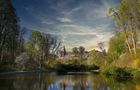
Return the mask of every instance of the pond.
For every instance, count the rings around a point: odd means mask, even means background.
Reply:
[[[124,80],[116,79],[112,77],[112,78],[110,77],[108,78],[102,75],[96,74],[78,74],[64,75],[60,75],[44,73],[28,73],[30,74],[26,74],[8,75],[0,76],[0,90],[140,90],[140,81],[134,80]]]

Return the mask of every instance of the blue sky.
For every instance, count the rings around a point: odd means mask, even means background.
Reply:
[[[108,8],[116,6],[119,2],[121,0],[13,0],[13,4],[16,9],[17,14],[20,19],[20,25],[29,29],[33,30],[37,30],[46,33],[55,35],[59,37],[68,50],[70,50],[74,47],[83,46],[88,50],[93,50],[91,49],[97,48],[97,43],[101,42],[105,42],[106,47],[107,49],[108,45],[109,38],[113,36],[113,32],[115,31],[115,27],[114,22],[110,19],[112,18],[107,17]]]

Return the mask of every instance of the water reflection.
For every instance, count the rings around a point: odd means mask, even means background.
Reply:
[[[136,80],[132,80],[126,81],[122,80],[122,81],[117,79],[111,78],[106,78],[105,76],[99,75],[87,74],[89,75],[61,75],[43,74],[37,74],[33,73],[35,74],[26,74],[16,75],[12,76],[0,77],[0,90],[140,90],[140,81]]]

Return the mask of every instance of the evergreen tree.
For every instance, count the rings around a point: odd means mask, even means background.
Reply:
[[[65,45],[63,48],[64,57],[65,57],[67,53],[66,50]]]
[[[18,19],[15,12],[15,8],[13,7],[12,2],[11,0],[0,0],[0,61],[2,62],[6,60],[10,61],[9,60],[11,61],[9,62],[13,62],[13,61],[15,58],[17,49],[19,44],[18,45],[19,30]]]

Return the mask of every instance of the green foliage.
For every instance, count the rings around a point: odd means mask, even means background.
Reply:
[[[77,72],[81,71],[79,72],[84,71],[82,72],[87,71],[88,71],[96,69],[99,69],[99,67],[96,67],[98,66],[91,64],[93,65],[89,65],[85,62],[82,62],[81,64],[80,60],[76,60],[75,58],[75,60],[61,61],[55,61],[57,60],[52,61],[48,67],[50,70],[53,70],[58,72],[59,73],[73,72]]]
[[[134,76],[134,74],[139,75],[137,70],[132,68],[138,68],[139,66],[139,52],[140,52],[137,46],[138,39],[137,38],[139,37],[137,31],[138,33],[139,27],[140,29],[139,25],[140,19],[139,21],[140,11],[140,0],[122,0],[120,4],[117,8],[113,9],[114,8],[110,8],[109,13],[110,14],[111,14],[118,25],[120,27],[121,31],[117,31],[113,37],[110,40],[109,44],[109,48],[106,59],[108,63],[106,64],[109,65],[111,64],[111,66],[106,67],[102,68],[104,70],[101,70],[107,74],[109,74],[122,77],[127,76]],[[130,67],[132,67],[131,68],[127,68]]]
[[[78,48],[76,47],[75,46],[72,50],[72,51],[75,55],[76,57],[78,54]]]
[[[137,71],[133,72],[133,76],[135,79],[140,80],[140,71],[139,70],[135,70]]]
[[[137,73],[137,69],[129,68],[127,67],[121,68],[113,66],[109,66],[107,67],[103,69],[102,68],[102,73],[106,74],[107,75],[113,75],[117,77],[133,77],[135,73],[136,71]]]
[[[37,50],[34,46],[33,43],[29,42],[28,41],[27,48],[26,49],[28,54],[32,57],[38,56],[37,55]]]
[[[30,56],[26,53],[23,53],[17,57],[15,61],[15,65],[17,69],[17,70],[21,70],[23,71],[26,70],[24,71],[31,70],[37,70],[38,66],[38,63],[36,61],[29,57]],[[32,59],[32,60],[31,61],[31,59]]]
[[[3,72],[7,72],[16,71],[18,69],[16,68],[12,65],[7,65],[9,64],[5,65],[2,65],[2,67],[0,67],[0,71]]]
[[[109,66],[101,68],[101,72],[104,74],[109,75],[116,75],[116,73],[117,67],[112,66]]]
[[[41,33],[38,31],[33,31],[31,35],[30,39],[27,45],[27,49],[26,47],[27,52],[31,59],[32,59],[38,62],[40,68],[41,68],[43,63],[48,59],[47,57],[49,53],[48,40],[47,36],[46,35]]]
[[[104,66],[105,62],[105,58],[103,57],[107,56],[103,53],[105,52],[96,51],[98,50],[93,50],[92,53],[92,61],[89,62],[94,65],[94,64],[100,67]]]
[[[1,61],[0,63],[7,62],[13,62],[13,63],[10,64],[14,64],[14,58],[15,60],[15,58],[18,53],[17,53],[19,45],[19,30],[18,19],[16,15],[15,10],[12,4],[12,1],[10,0],[0,0],[0,14],[1,12],[0,17],[0,61]]]
[[[83,56],[85,52],[85,48],[82,46],[79,47],[79,53],[81,61],[83,58]]]
[[[119,31],[117,31],[114,37],[111,38],[109,44],[109,48],[108,53],[106,58],[109,63],[110,63],[115,60],[117,60],[122,53],[125,53],[126,48],[125,50],[126,46],[125,45],[125,36],[123,32]]]
[[[140,48],[138,48],[137,51],[137,58],[140,59]]]

